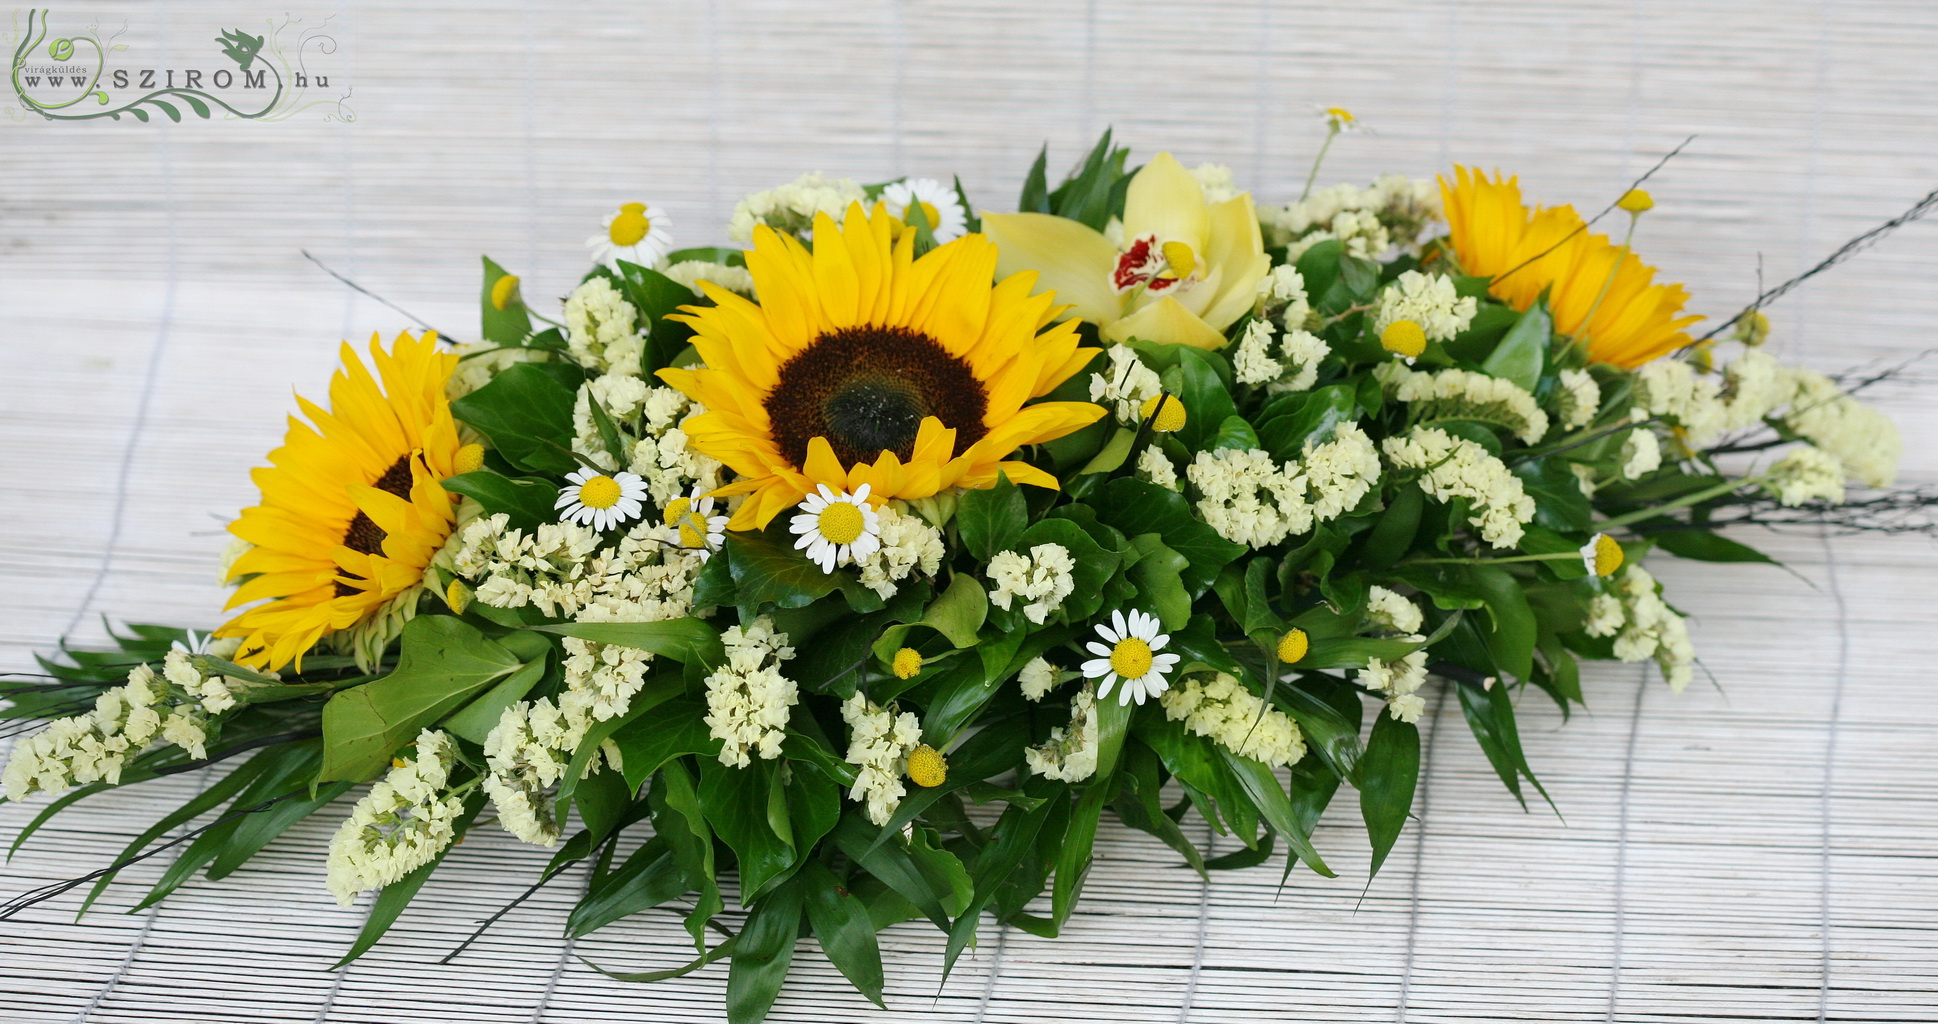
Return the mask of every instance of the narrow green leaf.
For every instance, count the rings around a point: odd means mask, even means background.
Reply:
[[[1530,392],[1535,391],[1540,380],[1552,333],[1552,323],[1545,300],[1540,300],[1525,312],[1482,364],[1482,372],[1511,382]]]
[[[1395,719],[1383,710],[1376,717],[1365,751],[1358,763],[1357,779],[1361,811],[1372,847],[1372,857],[1369,877],[1376,875],[1402,830],[1413,801],[1420,765],[1420,745],[1417,727]]]
[[[800,876],[808,918],[828,958],[857,989],[878,1006],[883,1007],[884,973],[876,930],[865,906],[844,888],[829,869],[817,861],[806,864]]]
[[[653,622],[575,623],[534,626],[538,631],[643,650],[683,663],[695,663],[709,669],[723,663],[724,653],[717,627],[703,620],[687,617]]]
[[[779,992],[791,962],[802,918],[803,900],[800,885],[789,882],[755,903],[741,932],[732,955],[726,995],[727,1016],[731,1024],[761,1024]]]

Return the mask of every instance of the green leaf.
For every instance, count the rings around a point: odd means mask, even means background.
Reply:
[[[244,821],[258,814],[270,813],[305,792],[323,754],[323,741],[318,737],[279,746],[264,766],[237,795],[225,811],[229,819],[210,826],[185,847],[134,909],[138,910],[157,903],[189,880],[197,870],[223,853]]]
[[[1183,574],[1190,565],[1184,556],[1163,543],[1162,537],[1154,533],[1145,533],[1132,538],[1130,544],[1139,556],[1129,572],[1142,598],[1147,601],[1166,631],[1183,629],[1190,619],[1191,596],[1183,585]]]
[[[1077,171],[1049,195],[1051,212],[1087,225],[1100,232],[1104,230],[1111,214],[1111,198],[1120,178],[1128,151],[1111,149],[1112,132],[1107,128]]]
[[[1280,461],[1301,458],[1308,443],[1318,444],[1330,439],[1338,424],[1357,421],[1360,413],[1357,399],[1351,387],[1346,385],[1329,385],[1306,394],[1300,404],[1286,407],[1284,411],[1259,423],[1257,429],[1260,446]]]
[[[324,707],[321,724],[328,744],[318,781],[361,781],[372,778],[386,767],[394,751],[493,683],[520,669],[525,661],[466,622],[446,615],[423,615],[406,624],[402,632],[398,665],[388,676],[336,693]]]
[[[612,979],[625,982],[650,983],[663,981],[684,976],[733,954],[738,944],[739,936],[729,938],[683,966],[666,970],[639,972],[616,972],[610,971],[584,958],[579,958],[582,962]]]
[[[1592,513],[1589,499],[1581,492],[1579,480],[1560,458],[1540,458],[1521,463],[1512,467],[1513,474],[1521,480],[1524,490],[1536,503],[1535,524],[1561,533],[1587,533],[1591,528]]]
[[[1660,547],[1681,558],[1713,562],[1750,562],[1777,565],[1781,563],[1760,551],[1711,531],[1688,529],[1669,529],[1647,535]]]
[[[555,506],[561,487],[542,478],[508,477],[486,470],[480,470],[447,478],[441,482],[446,490],[471,497],[478,501],[485,515],[506,514],[514,528],[530,531],[541,525],[558,521],[558,513]]]
[[[1282,836],[1301,861],[1317,873],[1326,877],[1337,876],[1324,862],[1310,844],[1310,826],[1301,820],[1285,790],[1281,787],[1272,769],[1263,763],[1219,747],[1219,753],[1230,770],[1265,820]]]
[[[1121,467],[1126,460],[1135,442],[1137,432],[1126,427],[1118,427],[1104,446],[1095,456],[1078,471],[1077,476],[1111,472]]]
[[[639,326],[653,332],[658,329],[658,322],[684,305],[692,304],[697,301],[689,288],[654,270],[621,260],[617,262],[617,282],[620,291],[637,312]]]
[[[1052,917],[1055,927],[1060,930],[1067,922],[1076,906],[1084,880],[1092,864],[1092,850],[1101,812],[1112,787],[1106,784],[1106,777],[1100,773],[1088,787],[1072,812],[1070,823],[1057,852],[1052,900]]]
[[[939,929],[946,933],[950,928],[950,918],[944,900],[952,891],[947,885],[939,887],[913,854],[898,841],[875,844],[877,829],[852,812],[844,817],[831,834],[834,845],[869,874],[909,901]],[[941,850],[943,855],[954,861],[953,855]],[[962,868],[958,861],[955,868],[959,874]]]
[[[1192,450],[1211,447],[1208,443],[1219,431],[1223,424],[1238,412],[1227,388],[1210,361],[1200,351],[1186,347],[1177,352],[1178,364],[1175,370],[1166,373],[1167,380],[1175,375],[1176,383],[1174,393],[1184,405],[1187,413],[1185,425],[1177,432],[1178,439]]]
[[[545,369],[546,364],[520,362],[501,371],[485,386],[450,403],[453,415],[484,433],[498,453],[520,469],[561,477],[579,466],[570,453],[575,392],[560,380],[556,370]]]
[[[742,905],[749,905],[758,899],[765,890],[792,870],[800,857],[794,847],[791,827],[784,835],[775,829],[776,818],[784,829],[788,827],[785,801],[774,807],[776,762],[756,759],[744,769],[713,762],[703,763],[698,793],[708,821],[722,840],[734,851],[739,862],[742,884]]]
[[[1540,380],[1552,332],[1552,321],[1543,298],[1525,312],[1481,365],[1482,372],[1507,380],[1532,393],[1536,390]]]
[[[345,781],[317,787],[314,796],[290,798],[238,820],[223,847],[212,859],[206,873],[207,879],[218,880],[230,874],[292,826],[330,803],[350,789],[353,783]]]
[[[1417,533],[1424,505],[1424,494],[1416,484],[1405,484],[1396,490],[1383,513],[1366,536],[1362,551],[1365,563],[1371,568],[1384,568],[1397,562],[1411,546]]]
[[[1231,449],[1242,450],[1258,449],[1262,447],[1255,431],[1249,422],[1241,416],[1234,415],[1226,418],[1219,426],[1217,433],[1211,438],[1208,446],[1209,450]]]
[[[547,668],[548,652],[522,666],[486,692],[443,721],[442,728],[474,743],[483,744],[507,707],[525,697],[542,679]]]
[[[1328,239],[1311,246],[1302,253],[1295,265],[1304,282],[1306,293],[1313,298],[1316,306],[1330,294],[1340,275],[1340,262],[1345,253],[1343,243],[1336,239]],[[1348,302],[1335,308],[1321,309],[1329,315],[1336,315],[1344,309]]]
[[[692,887],[666,839],[657,836],[635,850],[620,867],[597,878],[568,916],[566,932],[569,937],[580,937],[632,914],[658,906],[679,897]]]
[[[1274,690],[1273,696],[1286,712],[1294,718],[1311,747],[1340,776],[1351,777],[1362,754],[1358,716],[1349,717],[1331,703],[1311,691],[1308,687],[1317,683],[1313,676],[1314,682],[1298,681],[1282,684]]]
[[[1357,780],[1361,812],[1372,848],[1372,857],[1368,878],[1375,876],[1401,832],[1413,801],[1420,765],[1420,744],[1417,726],[1397,720],[1383,710],[1376,715],[1365,751],[1358,763]]]
[[[1005,811],[992,830],[993,839],[978,855],[973,873],[974,892],[970,904],[955,920],[949,930],[943,977],[945,983],[958,957],[975,934],[982,910],[994,896],[1002,884],[1033,850],[1037,834],[1055,809],[1068,804],[1060,797],[1064,787],[1058,786],[1058,798],[1045,800],[1032,810],[1013,804]]]
[[[1519,778],[1524,775],[1553,807],[1552,802],[1528,765],[1519,740],[1512,699],[1508,686],[1498,683],[1489,688],[1457,683],[1456,690],[1470,728],[1497,774],[1525,809],[1526,802],[1519,785]]]
[[[1499,566],[1477,565],[1466,567],[1467,575],[1482,595],[1491,619],[1491,629],[1484,631],[1488,649],[1499,669],[1521,679],[1532,676],[1532,654],[1537,636],[1536,623],[1525,594],[1523,581]]]
[[[1029,522],[1028,509],[1020,489],[1004,474],[1000,474],[994,487],[968,490],[960,495],[954,522],[963,545],[979,563],[986,563],[995,553],[1013,548]]]
[[[737,946],[732,955],[726,995],[727,1016],[731,1024],[758,1024],[765,1019],[781,987],[792,959],[802,917],[802,886],[789,882],[756,903],[737,939]]]
[[[686,919],[686,926],[697,949],[704,949],[707,924],[724,906],[716,881],[715,848],[712,832],[705,819],[691,774],[681,761],[673,760],[666,763],[656,776],[647,798],[656,836],[666,840],[687,879],[689,886],[700,890],[700,896]]]
[[[199,794],[155,823],[124,847],[112,863],[120,864],[127,861],[167,833],[199,816],[238,793],[281,757],[283,750],[281,744],[262,750],[224,777],[213,782]],[[110,870],[95,882],[77,914],[84,914],[112,882],[117,872]],[[65,801],[56,801],[36,820],[35,825],[65,805]],[[24,829],[22,836],[16,839],[14,849],[29,831]],[[71,796],[86,795],[87,789],[75,791]]]
[[[1113,804],[1124,824],[1152,835],[1168,845],[1202,876],[1206,870],[1202,854],[1163,808],[1158,756],[1147,746],[1139,741],[1125,745],[1121,778],[1125,780],[1126,797]]]
[[[828,958],[859,991],[877,1005],[883,1007],[884,973],[875,926],[862,902],[845,889],[827,867],[817,861],[806,864],[800,876],[809,921]]]
[[[673,758],[689,754],[699,755],[707,759],[717,758],[722,742],[712,735],[704,719],[708,710],[700,701],[683,699],[672,701],[621,726],[611,737],[621,753],[622,771],[630,785],[636,788]]]
[[[532,332],[530,316],[521,299],[515,299],[502,310],[495,308],[491,297],[499,280],[509,275],[503,268],[488,257],[483,257],[483,279],[480,297],[482,335],[485,340],[507,347],[521,346]]]
[[[1189,501],[1180,493],[1128,476],[1111,481],[1094,504],[1100,520],[1130,536],[1153,532],[1159,533],[1166,545],[1186,559],[1189,565],[1179,574],[1184,586],[1194,598],[1207,590],[1222,568],[1245,552],[1245,547],[1227,540],[1198,518]]]
[[[737,602],[744,607],[755,607],[770,602],[782,608],[801,608],[834,591],[840,582],[834,573],[826,573],[787,543],[769,534],[748,531],[729,535],[724,554],[729,560]]]
[[[1051,212],[1046,168],[1047,156],[1047,145],[1041,148],[1037,157],[1027,174],[1018,201],[1018,212],[1030,212],[1047,214]]]
[[[651,622],[573,623],[534,626],[535,630],[607,644],[643,650],[683,663],[692,663],[710,669],[722,663],[725,657],[717,628],[706,621],[690,617]]]
[[[918,624],[930,627],[943,635],[956,648],[969,647],[977,642],[977,634],[988,614],[989,602],[980,584],[969,573],[957,573],[946,590],[929,608]]]

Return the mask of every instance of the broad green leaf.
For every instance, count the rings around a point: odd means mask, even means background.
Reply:
[[[1008,480],[1007,474],[1001,474],[993,487],[968,490],[962,493],[958,502],[954,523],[963,545],[978,563],[986,563],[995,553],[1012,548],[1029,523],[1028,509],[1020,489]]]
[[[611,738],[621,753],[622,770],[629,784],[637,788],[672,758],[692,753],[710,760],[717,758],[722,742],[712,735],[704,720],[707,710],[703,703],[693,700],[674,700],[628,722],[612,734]]]
[[[980,584],[969,573],[957,573],[946,590],[928,609],[919,623],[932,628],[943,635],[956,648],[968,647],[977,642],[977,634],[988,614],[989,602]]]
[[[454,734],[475,743],[483,744],[498,723],[507,707],[524,698],[543,677],[547,667],[549,652],[525,664],[480,696],[466,704],[442,723],[441,727]]]
[[[1211,447],[1208,442],[1217,435],[1222,425],[1238,411],[1223,381],[1204,354],[1194,349],[1182,348],[1177,352],[1178,366],[1165,374],[1168,383],[1175,380],[1172,391],[1184,404],[1187,414],[1186,423],[1177,433],[1178,439],[1192,450]]]
[[[843,887],[831,871],[817,860],[804,865],[800,878],[808,919],[828,958],[859,991],[877,1005],[883,1007],[884,974],[876,930],[864,905]]]
[[[1281,461],[1301,458],[1308,443],[1319,444],[1329,440],[1339,424],[1357,421],[1360,414],[1358,399],[1349,385],[1337,384],[1319,388],[1302,396],[1301,403],[1257,424],[1257,433],[1260,446]]]
[[[562,382],[556,369],[546,369],[551,364],[518,363],[499,372],[487,385],[450,403],[453,415],[487,435],[496,451],[519,468],[560,478],[579,466],[569,450],[573,437],[572,419],[575,391]]]
[[[1398,487],[1372,530],[1367,533],[1362,552],[1366,566],[1373,568],[1384,568],[1397,562],[1411,546],[1417,534],[1424,502],[1424,494],[1417,485],[1409,483]]]
[[[1532,393],[1539,384],[1552,333],[1552,322],[1544,298],[1525,312],[1481,365],[1481,369],[1488,374],[1511,382]]]
[[[1087,788],[1073,810],[1069,824],[1057,852],[1052,900],[1052,917],[1055,928],[1061,929],[1067,922],[1077,903],[1083,883],[1092,864],[1092,850],[1101,812],[1111,789],[1101,772]]]
[[[1524,491],[1536,502],[1535,524],[1562,533],[1587,533],[1591,528],[1591,504],[1581,490],[1579,480],[1562,459],[1550,457],[1531,460],[1514,466],[1511,470],[1522,483]]]
[[[531,320],[522,300],[515,295],[502,311],[495,307],[492,300],[494,289],[500,279],[507,276],[507,272],[488,257],[484,257],[481,302],[482,335],[484,339],[502,346],[519,347],[531,333]]]
[[[832,592],[840,582],[835,574],[827,573],[786,542],[769,533],[750,532],[732,533],[726,544],[725,556],[730,559],[730,569],[735,587],[736,600],[742,607],[755,607],[771,602],[782,608],[801,608]]]
[[[1233,415],[1227,417],[1219,426],[1217,432],[1210,440],[1207,448],[1211,450],[1227,449],[1248,450],[1262,448],[1259,439],[1251,424],[1241,416]]]
[[[321,720],[327,745],[319,781],[361,781],[374,777],[387,765],[394,751],[493,683],[518,670],[525,662],[512,652],[459,619],[443,615],[423,615],[406,624],[402,632],[398,665],[389,675],[337,693],[325,706]]]
[[[1537,637],[1535,620],[1523,589],[1524,582],[1499,566],[1478,565],[1466,567],[1468,575],[1483,596],[1491,621],[1490,628],[1483,631],[1489,650],[1500,669],[1520,679],[1527,679],[1532,673],[1532,654]]]
[[[1111,481],[1094,504],[1100,520],[1130,536],[1152,532],[1158,533],[1168,547],[1186,558],[1189,565],[1179,574],[1188,592],[1195,598],[1209,587],[1224,565],[1238,558],[1246,549],[1223,538],[1197,516],[1189,501],[1180,493],[1128,476]]]
[[[1376,875],[1402,830],[1412,805],[1420,767],[1420,745],[1417,727],[1395,719],[1382,709],[1376,716],[1365,751],[1358,763],[1357,778],[1361,812],[1373,848],[1369,877]]]
[[[507,477],[488,470],[481,470],[445,478],[441,483],[446,490],[471,497],[478,501],[485,515],[506,514],[512,527],[530,531],[541,525],[558,521],[558,513],[554,507],[560,492],[560,485],[545,479],[528,477]]]
[[[1138,433],[1130,428],[1118,427],[1104,446],[1092,459],[1079,470],[1077,475],[1082,475],[1113,472],[1124,464],[1132,448]]]
[[[735,853],[740,865],[743,905],[751,905],[769,887],[792,870],[800,858],[794,846],[791,828],[783,835],[773,827],[777,816],[782,826],[787,826],[785,802],[773,807],[775,762],[755,758],[745,769],[712,761],[702,763],[698,794],[709,825]]]
[[[1129,572],[1140,592],[1167,631],[1182,629],[1190,619],[1191,596],[1184,587],[1182,574],[1189,567],[1185,557],[1164,544],[1160,535],[1146,532],[1131,539],[1131,544],[1138,554],[1138,559]]]

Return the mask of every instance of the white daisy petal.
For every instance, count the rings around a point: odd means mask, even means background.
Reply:
[[[1086,642],[1086,649],[1100,658],[1107,659],[1111,653],[1111,648],[1105,645],[1094,641]]]

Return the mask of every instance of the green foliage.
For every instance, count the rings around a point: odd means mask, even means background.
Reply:
[[[494,450],[517,468],[550,476],[563,476],[578,467],[571,453],[572,413],[577,383],[569,377],[580,374],[575,368],[562,375],[559,363],[519,363],[499,372],[487,385],[450,403],[453,415],[485,434]]]

